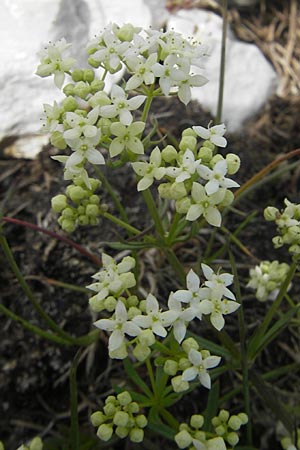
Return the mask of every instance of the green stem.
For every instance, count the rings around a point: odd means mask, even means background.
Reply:
[[[70,371],[69,379],[70,385],[71,422],[70,432],[71,450],[79,450],[79,438],[78,415],[78,405],[77,382],[77,369],[82,351],[80,348],[77,352],[73,361]]]
[[[219,81],[218,106],[217,104],[216,124],[220,124],[222,116],[223,100],[224,89],[225,73],[225,68],[226,46],[227,24],[227,18],[228,2],[227,0],[223,0],[223,15],[222,34],[221,51],[221,55]]]
[[[146,365],[149,376],[150,381],[152,389],[155,398],[156,396],[156,387],[154,375],[150,360],[150,358],[147,358],[146,361]]]
[[[152,195],[150,189],[142,190],[142,194],[145,201],[147,205],[149,212],[154,223],[155,228],[158,233],[162,239],[163,241],[165,237],[165,231],[164,229],[161,221]]]
[[[1,232],[1,226],[0,229],[0,244],[9,263],[20,285],[36,311],[44,320],[50,328],[65,340],[69,341],[70,343],[74,343],[74,338],[68,333],[63,330],[56,324],[35,299],[31,290],[25,280],[15,260],[9,245],[5,237]]]
[[[127,230],[130,235],[140,235],[141,233],[141,231],[120,219],[107,212],[100,214],[105,218],[118,225]]]
[[[150,109],[153,100],[154,94],[154,85],[155,84],[151,85],[148,91],[147,96],[146,103],[145,101],[143,112],[141,117],[141,121],[146,123]]]

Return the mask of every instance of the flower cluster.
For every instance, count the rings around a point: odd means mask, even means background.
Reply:
[[[248,282],[247,287],[251,288],[256,290],[256,297],[259,301],[263,302],[269,299],[273,301],[276,297],[282,284],[286,278],[286,276],[289,270],[289,265],[285,263],[280,263],[277,261],[263,261],[258,265],[253,268],[251,268],[249,273],[250,277],[250,281]]]
[[[195,415],[191,416],[189,424],[184,423],[180,425],[179,430],[175,437],[175,441],[180,449],[190,448],[189,450],[227,450],[226,441],[230,446],[230,448],[235,447],[239,441],[239,437],[237,433],[241,426],[246,424],[248,420],[246,413],[240,413],[237,415],[230,416],[229,412],[225,410],[221,410],[218,416],[214,417],[211,422],[215,432],[206,432],[201,430],[204,423],[204,419],[202,415]]]
[[[276,208],[270,206],[266,208],[264,212],[264,216],[267,221],[275,221],[277,226],[277,230],[279,234],[272,239],[275,248],[279,248],[286,244],[289,246],[289,252],[294,255],[298,256],[300,253],[300,205],[292,203],[287,199],[285,199],[284,202],[286,206],[284,210],[280,211]]]
[[[209,390],[211,387],[211,381],[208,370],[217,366],[222,358],[217,356],[211,355],[209,351],[200,348],[196,340],[192,338],[189,338],[184,340],[179,348],[172,357],[168,356],[165,361],[163,367],[166,374],[172,377],[171,380],[172,387],[175,392],[182,392],[189,389],[189,382],[196,381]]]
[[[99,196],[95,194],[96,189],[101,185],[100,181],[92,178],[88,179],[90,186],[90,190],[86,185],[81,176],[73,179],[73,184],[68,186],[66,190],[66,195],[60,194],[52,198],[51,204],[53,209],[56,213],[61,213],[58,222],[61,225],[62,229],[69,233],[74,231],[78,225],[96,225],[98,222],[98,218],[105,209],[105,205],[100,205],[100,200]]]
[[[232,175],[239,169],[240,161],[236,154],[228,154],[226,158],[215,152],[217,146],[226,147],[226,140],[223,136],[226,127],[222,124],[207,128],[197,126],[184,130],[179,146],[179,151],[172,145],[166,146],[161,152],[158,146],[150,154],[149,161],[132,162],[133,169],[140,178],[137,187],[139,191],[145,190],[153,184],[154,180],[164,180],[158,187],[159,195],[163,198],[174,200],[176,211],[181,214],[185,214],[188,221],[194,221],[201,217],[205,218],[209,224],[217,227],[221,226],[221,215],[220,210],[226,206],[230,205],[234,198],[230,188],[240,186],[236,182],[225,175]],[[205,140],[199,150],[197,141],[199,137]]]
[[[93,426],[97,427],[97,436],[104,441],[108,441],[114,433],[120,438],[125,438],[129,436],[130,441],[137,443],[142,442],[144,437],[144,429],[147,424],[147,419],[144,415],[139,413],[140,409],[138,403],[134,402],[129,392],[124,391],[115,397],[111,395],[106,398],[103,410],[94,412],[91,416],[91,421]]]

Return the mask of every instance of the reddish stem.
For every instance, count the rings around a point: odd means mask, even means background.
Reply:
[[[58,240],[62,241],[76,249],[80,253],[88,258],[94,263],[99,266],[103,265],[102,264],[101,260],[95,255],[86,250],[86,249],[72,240],[66,237],[60,235],[54,232],[49,231],[32,223],[25,221],[4,216],[2,219],[3,221],[13,223],[25,227],[30,228],[37,231],[52,237]]]

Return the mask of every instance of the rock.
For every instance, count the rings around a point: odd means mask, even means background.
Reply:
[[[229,27],[227,33],[225,82],[222,119],[226,124],[228,131],[233,132],[237,131],[247,119],[255,115],[275,91],[278,83],[277,75],[273,68],[256,45],[244,43],[237,40]],[[198,100],[204,108],[209,110],[214,117],[217,110],[222,30],[222,18],[212,12],[196,9],[180,10],[169,18],[168,27],[180,32],[187,36],[193,35],[201,42],[208,44],[210,55],[205,64],[205,70],[201,72],[210,80],[205,86],[192,89],[192,98]]]

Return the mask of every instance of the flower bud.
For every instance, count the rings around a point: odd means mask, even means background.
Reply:
[[[202,427],[204,423],[204,419],[202,415],[196,414],[191,416],[190,423],[191,427],[198,429],[202,428]]]
[[[113,417],[117,411],[117,409],[114,403],[110,402],[108,402],[104,405],[103,409],[104,413],[109,417]]]
[[[65,85],[63,89],[63,93],[68,97],[69,96],[73,96],[74,94],[74,89],[75,85],[72,83],[68,83],[70,84]]]
[[[175,376],[178,370],[178,363],[175,361],[171,360],[167,360],[164,365],[163,369],[166,374],[171,376]]]
[[[141,312],[139,308],[132,306],[130,307],[129,307],[127,312],[128,314],[128,319],[131,320],[136,316],[141,314]]]
[[[184,351],[188,354],[191,349],[199,350],[199,346],[197,342],[194,338],[186,338],[182,343],[182,347]]]
[[[228,426],[234,430],[236,431],[239,430],[242,424],[241,420],[240,419],[237,415],[232,415],[234,416],[231,416],[228,422]]]
[[[146,360],[151,353],[151,349],[149,347],[139,344],[137,344],[134,349],[133,352],[134,357],[139,361],[142,362]]]
[[[79,186],[69,185],[66,191],[67,194],[71,199],[73,201],[76,203],[79,203],[86,195],[86,191],[81,187]]]
[[[198,154],[198,158],[200,158],[202,163],[210,163],[211,160],[213,156],[213,150],[210,148],[206,146],[202,146],[199,150]]]
[[[83,72],[83,76],[82,80],[89,83],[92,83],[95,77],[95,73],[93,69],[85,69]]]
[[[171,187],[171,191],[172,199],[177,200],[181,199],[187,195],[186,189],[184,183],[182,182],[178,182],[180,183],[174,182]]]
[[[219,154],[215,154],[217,155],[214,155],[210,162],[210,167],[213,169],[217,162],[220,161],[224,160],[223,156]]]
[[[125,406],[131,403],[132,402],[132,398],[129,392],[128,391],[124,391],[117,395],[117,399],[121,406]]]
[[[127,409],[128,407],[128,412],[133,413],[131,414],[135,414],[139,412],[140,408],[137,402],[132,402],[128,405]]]
[[[90,90],[91,94],[95,94],[100,91],[104,91],[103,90],[105,86],[105,85],[104,81],[96,79],[97,80],[93,80],[90,85]]]
[[[108,135],[108,137],[111,133],[110,134],[111,123],[110,119],[106,118],[100,118],[98,122],[97,123],[97,127],[100,128],[102,136],[103,135]]]
[[[59,219],[60,226],[61,224],[62,229],[68,233],[70,233],[74,232],[76,228],[76,224],[75,223],[72,219],[69,219],[59,218],[63,220],[60,221]]]
[[[111,359],[125,359],[128,355],[127,348],[125,343],[123,343],[120,347],[112,351],[109,351],[109,355]]]
[[[97,411],[91,415],[90,419],[93,426],[98,427],[103,423],[105,422],[107,418],[103,413],[102,411]]]
[[[71,112],[75,111],[78,107],[78,104],[74,97],[70,96],[69,96],[65,98],[62,103],[62,108],[63,106],[64,111],[68,112],[72,111]]]
[[[78,219],[78,224],[82,226],[86,226],[89,225],[90,221],[89,222],[89,217],[86,215],[79,215],[77,221]]]
[[[32,439],[29,445],[29,450],[42,450],[43,446],[43,443],[40,437],[37,436]]]
[[[136,307],[139,303],[138,297],[136,295],[132,295],[128,297],[127,302],[127,306],[130,307]],[[149,330],[144,330],[147,331]]]
[[[117,411],[113,419],[113,423],[118,426],[125,427],[127,426],[129,420],[129,416],[127,412],[123,411]]]
[[[72,73],[72,80],[76,82],[84,81],[83,80],[83,73],[84,73],[82,69],[76,68],[78,69],[74,69],[74,71]]]
[[[94,68],[99,68],[99,67],[101,63],[101,62],[95,59],[92,56],[88,58],[88,64]]]
[[[230,445],[234,447],[235,446],[236,446],[239,441],[239,438],[237,433],[233,432],[229,433],[226,437],[226,440],[229,444]]]
[[[241,412],[241,413],[238,414],[238,416],[243,426],[244,425],[248,423],[248,417],[246,413]]]
[[[225,207],[231,205],[234,199],[234,195],[233,192],[227,189],[226,189],[224,197],[220,205],[221,206]]]
[[[161,154],[162,158],[164,161],[169,163],[173,161],[177,158],[178,154],[178,153],[174,146],[170,145],[168,145],[162,150]]]
[[[144,433],[143,429],[137,428],[132,428],[130,432],[129,437],[132,443],[133,442],[138,443],[142,442],[144,437]]]
[[[272,238],[272,242],[273,242],[275,248],[279,248],[283,246],[284,242],[282,237],[280,236],[276,236]]]
[[[182,380],[182,376],[180,375],[177,376],[173,378],[172,378],[171,382],[174,392],[181,392],[185,391],[189,389],[189,383],[186,381]]]
[[[215,437],[217,438],[210,439],[207,442],[207,449],[210,450],[226,450],[226,448],[227,448],[223,439],[224,438],[219,437]]]
[[[266,221],[275,221],[277,219],[279,212],[279,210],[277,208],[269,206],[270,207],[265,208],[264,213],[264,217]]]
[[[171,189],[172,185],[171,183],[163,183],[158,186],[158,191],[161,198],[170,199],[172,199],[172,193]]]
[[[67,207],[67,198],[65,195],[61,194],[58,195],[52,198],[51,203],[52,209],[57,213],[61,212],[63,210]]]
[[[115,432],[118,437],[122,439],[128,436],[129,432],[129,429],[127,427],[117,426],[115,430]]]
[[[182,371],[190,367],[191,365],[190,361],[188,360],[190,359],[184,358],[180,358],[178,364],[178,366],[179,370],[183,370]]]
[[[92,311],[96,312],[100,312],[101,311],[105,308],[103,300],[98,300],[98,296],[96,295],[89,299],[89,305],[92,310]]]
[[[89,204],[88,206],[87,204],[86,210],[86,214],[89,216],[95,217],[99,216],[99,208],[98,206],[93,204]]]
[[[180,214],[186,214],[188,211],[191,205],[191,200],[187,197],[176,201],[175,205],[176,211]]]
[[[66,149],[67,145],[65,141],[61,132],[59,131],[55,131],[51,133],[50,141],[52,145],[60,150],[62,150]]]
[[[140,428],[145,428],[147,425],[148,421],[145,415],[141,414],[137,416],[136,417],[135,419],[137,427]]]
[[[219,415],[218,416],[221,421],[222,422],[226,422],[228,421],[230,416],[229,411],[222,409],[219,413]]]
[[[192,136],[183,136],[179,144],[179,147],[181,151],[185,151],[188,149],[192,150],[192,151],[196,148],[197,142],[197,141],[196,137]]]
[[[228,428],[223,425],[218,425],[220,426],[215,427],[215,431],[218,436],[224,436],[225,432],[226,434],[227,429]]]
[[[152,331],[153,330],[147,329],[143,330],[142,330],[138,337],[140,343],[145,346],[150,346],[154,344],[155,342],[155,337]]]
[[[112,436],[113,432],[113,428],[111,424],[101,424],[98,429],[97,431],[97,435],[100,439],[104,441],[108,441]]]
[[[211,149],[213,152],[215,149],[215,145],[209,140],[205,140],[202,145],[202,146],[207,147]]]
[[[183,130],[182,135],[182,137],[188,136],[197,137],[197,133],[191,128],[186,128],[188,129]]]
[[[226,155],[227,168],[227,172],[229,175],[233,175],[234,174],[239,170],[241,162],[239,156],[235,154],[231,153],[230,153]]]
[[[187,430],[183,430],[176,434],[174,438],[176,443],[180,449],[183,449],[191,445],[192,441],[193,441],[192,437]]]
[[[84,82],[82,81],[81,81],[77,83],[74,88],[74,94],[79,97],[83,99],[87,99],[86,98],[90,92],[90,86]]]
[[[117,37],[122,41],[126,41],[130,42],[133,38],[134,34],[136,31],[136,29],[132,24],[128,23],[126,24],[125,24],[121,27],[119,29],[116,33]]]
[[[96,93],[88,100],[89,105],[93,107],[93,108],[97,106],[103,106],[110,105],[111,103],[111,101],[108,96],[104,91],[100,91]]]

